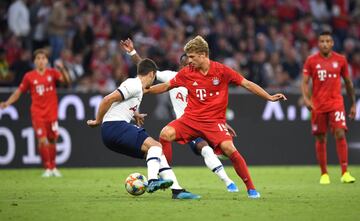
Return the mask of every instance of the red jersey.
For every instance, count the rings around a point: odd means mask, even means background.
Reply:
[[[56,90],[56,81],[60,79],[61,73],[54,69],[46,69],[43,75],[42,75],[35,70],[26,73],[19,87],[20,91],[23,93],[27,91],[30,91],[32,101],[31,108],[31,117],[34,119],[45,119],[49,121],[53,121],[57,120],[58,100]]]
[[[333,111],[343,106],[343,97],[341,91],[341,77],[345,77],[349,76],[347,59],[345,57],[335,52],[331,52],[331,56],[328,58],[321,56],[319,52],[308,57],[304,65],[303,71],[304,75],[310,76],[312,79],[312,100],[315,112],[328,112]]]
[[[238,85],[240,85],[244,77],[240,74],[228,67],[217,62],[210,61],[210,67],[207,74],[203,75],[200,71],[190,66],[188,66],[180,70],[176,76],[170,81],[170,88],[179,87],[185,87],[188,91],[188,103],[183,116],[185,116],[196,121],[211,122],[215,120],[225,120],[225,114],[228,103],[228,85],[231,83]]]

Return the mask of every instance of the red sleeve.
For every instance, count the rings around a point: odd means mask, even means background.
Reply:
[[[185,86],[185,73],[188,71],[186,70],[188,69],[185,68],[181,69],[175,77],[170,80],[170,88],[181,87],[181,86]]]
[[[29,76],[30,75],[26,74],[25,75],[22,80],[22,81],[19,86],[19,90],[23,93],[24,93],[29,90],[30,86]]]
[[[227,79],[228,77],[228,82],[233,84],[240,85],[241,85],[242,82],[244,78],[241,74],[230,68],[225,65],[223,65],[224,74],[225,72]]]
[[[62,74],[57,70],[56,69],[52,69],[52,74],[56,81],[58,81],[62,78]]]
[[[341,69],[341,76],[344,77],[349,77],[348,63],[346,58],[344,56],[344,60],[343,65]]]
[[[311,69],[310,60],[311,59],[307,58],[303,67],[303,75],[310,76],[311,76]]]

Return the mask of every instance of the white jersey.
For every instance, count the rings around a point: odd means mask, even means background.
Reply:
[[[172,89],[169,92],[172,105],[177,119],[181,117],[184,113],[184,111],[187,105],[187,100],[188,90],[184,87],[180,87]],[[158,80],[162,82],[167,82],[169,81],[176,76],[178,72],[176,72],[167,70],[165,71],[157,71],[156,74],[157,80]]]
[[[138,78],[129,78],[122,83],[117,89],[122,95],[124,100],[118,102],[114,102],[106,113],[103,119],[103,122],[112,121],[125,121],[129,123],[132,119],[135,111],[137,111],[140,105],[143,96],[143,92],[141,80],[137,77]]]

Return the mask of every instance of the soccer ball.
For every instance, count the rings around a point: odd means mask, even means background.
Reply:
[[[125,183],[125,188],[128,193],[132,195],[137,196],[141,195],[145,192],[147,183],[147,178],[143,175],[139,173],[132,173],[126,178]]]

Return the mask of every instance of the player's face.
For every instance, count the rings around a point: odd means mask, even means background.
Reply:
[[[188,64],[192,65],[195,68],[200,68],[206,58],[205,54],[203,53],[198,53],[192,52],[194,53],[187,53],[188,60]]]
[[[322,54],[326,55],[330,53],[334,44],[332,37],[329,35],[321,35],[318,40],[318,45],[319,49]]]
[[[46,55],[39,53],[41,54],[37,54],[34,61],[36,68],[41,70],[45,69],[48,63],[48,60]]]
[[[146,88],[148,88],[152,85],[155,80],[156,74],[154,71],[151,71],[148,75],[149,79],[148,84],[147,83]]]

